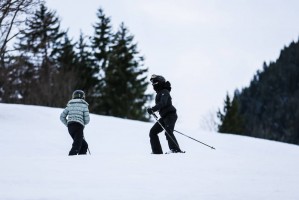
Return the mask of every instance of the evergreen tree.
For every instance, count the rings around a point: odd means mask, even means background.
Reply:
[[[235,100],[237,101],[237,113],[244,122],[241,131],[238,132],[227,127],[227,123],[226,120],[229,121],[229,125],[233,124],[233,120],[231,120],[229,112],[223,115],[220,115],[222,124],[218,127],[221,132],[225,127],[225,132],[240,134],[261,138],[291,143],[295,144],[299,144],[299,124],[298,126],[299,117],[299,43],[292,42],[289,46],[284,48],[281,52],[279,58],[274,62],[270,62],[269,64],[263,63],[263,70],[258,70],[250,84],[250,86],[243,89],[242,90]]]
[[[32,79],[36,74],[34,68],[31,63],[25,62],[27,61],[24,57],[20,56],[18,57],[11,57],[10,62],[7,66],[7,70],[10,71],[7,73],[6,80],[6,84],[3,85],[5,92],[3,96],[3,102],[14,103],[23,103],[23,101],[24,97],[29,95],[30,92],[32,92],[31,89],[32,85],[37,84],[36,80]]]
[[[221,123],[218,127],[218,131],[221,133],[237,133],[239,134],[243,132],[243,122],[242,118],[239,114],[239,108],[237,99],[237,93],[235,93],[235,96],[231,102],[229,95],[227,94],[224,104],[223,113],[220,111],[218,111],[217,115],[221,122]]]
[[[228,94],[227,93],[225,101],[224,102],[223,112],[220,111],[220,109],[217,113],[217,116],[221,122],[221,123],[218,127],[218,131],[220,132],[224,132],[227,128],[223,125],[225,121],[228,121],[225,119],[226,115],[231,108],[231,103],[232,105],[230,98]]]
[[[78,81],[76,87],[78,89],[84,90],[86,94],[86,98],[88,98],[88,102],[90,103],[90,107],[89,108],[91,112],[96,112],[95,106],[98,99],[97,91],[97,87],[99,83],[99,80],[97,76],[98,70],[95,59],[94,59],[92,51],[91,45],[87,44],[82,33],[81,33],[77,47],[78,67],[79,72],[78,77]]]
[[[103,78],[105,77],[105,71],[107,67],[109,54],[110,54],[110,49],[112,33],[111,28],[111,22],[110,18],[106,16],[102,8],[100,8],[97,12],[97,18],[98,22],[94,25],[94,35],[92,39],[92,49],[93,49],[96,67],[93,71],[94,75],[94,77],[97,77],[98,81],[95,88],[94,89],[93,100],[94,98],[93,108],[92,110],[97,113],[104,113],[103,109],[101,102],[103,97],[102,94],[102,90],[104,86]]]
[[[128,29],[122,23],[118,32],[115,34],[111,48],[108,65],[105,71],[105,76],[104,80],[105,84],[102,93],[102,98],[101,100],[105,115],[110,115],[123,118],[143,120],[148,120],[146,117],[146,111],[144,107],[150,96],[145,94],[148,85],[146,74],[148,70],[143,65],[143,58],[137,50],[137,45],[133,41],[134,37],[130,35]]]
[[[36,104],[40,105],[53,106],[53,103],[51,97],[54,91],[54,78],[57,73],[57,65],[56,60],[63,37],[66,33],[60,30],[60,22],[54,11],[50,11],[42,4],[39,10],[36,11],[33,17],[26,22],[26,29],[21,32],[19,38],[18,36],[19,41],[16,48],[17,48],[20,54],[18,60],[22,60],[21,64],[23,65],[24,70],[28,70],[34,72],[34,75],[30,78],[32,83],[30,90],[21,94],[23,97],[22,103]]]
[[[82,34],[77,44],[74,43],[68,38],[67,33],[60,30],[60,22],[55,12],[49,10],[42,4],[32,17],[28,17],[25,29],[20,31],[15,48],[18,52],[15,57],[9,58],[9,70],[4,73],[0,73],[1,77],[7,75],[9,82],[0,88],[1,102],[4,98],[8,102],[12,102],[50,106],[64,106],[65,102],[69,97],[70,93],[75,89],[82,89],[87,93],[87,97],[92,104],[91,108],[92,112],[99,114],[111,115],[125,118],[141,120],[148,120],[144,105],[151,99],[151,95],[144,95],[148,85],[146,72],[148,71],[143,64],[144,59],[137,50],[137,45],[133,41],[133,36],[129,35],[127,28],[122,23],[119,30],[115,35],[111,31],[110,18],[106,17],[102,9],[99,9],[97,13],[98,21],[94,26],[95,34],[91,39],[90,44],[86,43]],[[10,91],[3,95],[3,92],[5,87]]]
[[[57,72],[53,78],[53,92],[51,97],[52,105],[56,107],[61,107],[65,106],[65,102],[70,99],[72,92],[76,89],[79,84],[80,80],[79,62],[75,50],[75,44],[69,39],[67,35],[65,35],[64,40],[61,44],[61,46],[58,50],[56,47],[57,54],[55,59],[57,66]]]
[[[101,7],[97,12],[97,17],[98,21],[94,26],[95,33],[93,38],[92,45],[94,53],[94,55],[96,59],[99,70],[104,70],[107,66],[107,62],[109,54],[109,46],[110,48],[112,34],[111,29],[111,22],[110,18],[105,15],[103,10]]]

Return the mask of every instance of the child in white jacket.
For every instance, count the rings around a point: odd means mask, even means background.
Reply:
[[[67,106],[63,111],[60,116],[60,119],[68,128],[69,133],[73,140],[72,148],[71,149],[69,153],[69,156],[74,155],[86,154],[88,149],[88,145],[84,138],[84,132],[83,134],[84,127],[88,124],[90,120],[88,107],[88,103],[84,100],[85,98],[85,93],[81,90],[75,90],[72,95],[72,99],[68,102]]]

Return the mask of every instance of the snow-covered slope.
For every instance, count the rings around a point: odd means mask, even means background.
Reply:
[[[58,119],[62,109],[20,105],[0,104],[0,125],[1,129],[0,144],[0,200],[111,200],[162,200],[166,199],[177,200],[269,200],[298,200],[299,172],[299,146],[239,136],[204,132],[196,130],[182,130],[178,122],[176,129],[212,146],[216,147],[216,151],[176,133],[177,138],[182,149],[186,150],[187,154],[151,155],[148,133],[153,123],[146,123],[135,121],[95,115],[91,115],[91,122],[85,129],[85,135],[92,155],[67,157],[72,142],[66,128]],[[160,134],[164,152],[168,150],[164,134]]]

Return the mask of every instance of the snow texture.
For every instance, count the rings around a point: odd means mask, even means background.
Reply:
[[[91,155],[68,157],[68,152],[71,147],[72,141],[65,126],[60,122],[59,116],[63,109],[45,107],[4,104],[0,104],[0,113],[1,131],[0,144],[1,148],[0,155],[1,160],[0,169],[0,200],[7,200],[149,200],[200,200],[298,200],[299,196],[298,188],[299,184],[299,146],[270,141],[233,135],[212,133],[195,130],[180,130],[180,123],[175,129],[217,148],[213,150],[184,136],[175,133],[179,143],[185,154],[152,155],[148,135],[153,122],[149,123],[102,116],[91,114],[91,122],[84,130],[86,139],[89,144]],[[160,137],[164,152],[168,151],[165,135],[161,132]]]

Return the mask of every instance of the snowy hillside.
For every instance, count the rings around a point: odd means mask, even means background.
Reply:
[[[182,130],[178,122],[176,129],[213,146],[217,149],[215,151],[183,136],[176,134],[178,140],[182,149],[187,151],[186,154],[152,155],[150,147],[148,133],[153,123],[145,123],[95,115],[91,115],[91,122],[85,129],[85,135],[92,155],[67,157],[72,142],[66,128],[58,119],[62,109],[20,105],[0,104],[0,121],[1,127],[0,150],[0,200],[144,200],[270,200],[299,200],[298,188],[299,184],[299,146],[292,145],[240,136],[211,133],[206,133],[196,130]],[[160,134],[164,152],[168,150],[164,134]]]

